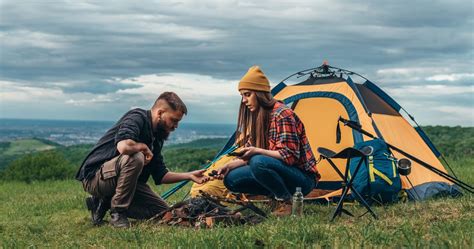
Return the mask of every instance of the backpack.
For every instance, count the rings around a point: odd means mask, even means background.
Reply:
[[[380,139],[375,139],[364,142],[355,144],[354,148],[359,149],[369,146],[372,147],[372,152],[367,157],[367,163],[362,163],[353,181],[353,187],[370,205],[374,202],[381,203],[390,203],[398,201],[398,195],[401,190],[401,183],[400,176],[397,170],[396,164],[396,160],[392,155],[386,143]],[[349,170],[349,178],[353,175],[356,168],[359,162],[362,158],[353,158],[350,163]],[[351,193],[352,197],[357,200],[357,196],[353,193]]]

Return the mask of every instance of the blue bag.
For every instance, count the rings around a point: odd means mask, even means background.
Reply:
[[[386,143],[381,138],[368,141],[355,144],[354,148],[359,149],[368,146],[372,147],[372,151],[368,156],[366,164],[362,163],[353,181],[353,186],[364,199],[370,204],[374,202],[381,203],[390,203],[398,201],[398,195],[401,190],[401,185],[400,176],[397,170],[396,164],[396,160],[392,155]],[[349,170],[349,177],[353,175],[356,168],[361,158],[353,158],[350,163]],[[352,198],[358,199],[356,195],[352,193]]]

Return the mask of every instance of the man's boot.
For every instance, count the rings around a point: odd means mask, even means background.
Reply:
[[[93,196],[91,196],[86,198],[86,204],[88,209],[91,213],[91,220],[93,224],[97,226],[102,224],[106,213],[110,207],[110,199],[103,199]]]
[[[128,228],[130,227],[130,223],[127,217],[125,212],[123,212],[111,211],[110,216],[111,214],[111,219],[109,223],[116,228]]]

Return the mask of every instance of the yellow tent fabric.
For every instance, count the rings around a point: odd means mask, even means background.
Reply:
[[[395,104],[389,104],[381,93],[372,91],[366,84],[354,84],[351,79],[333,77],[327,81],[321,80],[313,84],[308,84],[308,80],[299,84],[284,86],[280,91],[273,92],[276,98],[285,102],[293,108],[304,124],[310,144],[316,157],[320,158],[316,148],[324,147],[337,152],[347,147],[351,147],[356,143],[354,139],[358,136],[359,142],[366,141],[372,139],[344,126],[340,126],[341,136],[341,142],[336,144],[336,129],[339,117],[358,122],[368,132],[382,138],[387,142],[401,149],[446,173],[446,170],[432,150],[409,122],[394,108]],[[449,188],[453,185],[447,180],[412,161],[412,172],[409,176],[412,186],[408,182],[406,177],[402,177],[402,188],[409,189],[416,187],[423,188],[422,192],[435,192],[443,188]],[[340,188],[341,179],[327,161],[323,160],[318,165],[318,169],[321,175],[320,183],[317,189],[336,189]],[[337,160],[333,161],[343,173],[345,166],[345,160]],[[429,191],[425,191],[432,182],[434,187]],[[394,156],[398,158],[404,157],[395,151]]]
[[[347,147],[352,147],[356,143],[372,139],[348,127],[340,125],[341,137],[340,143],[336,143],[336,129],[339,117],[357,122],[368,132],[403,150],[440,170],[446,172],[445,168],[438,159],[436,153],[428,145],[426,140],[417,131],[399,112],[401,108],[395,101],[374,84],[368,81],[362,84],[354,83],[350,77],[345,78],[334,74],[319,78],[312,75],[304,81],[293,85],[287,85],[283,82],[278,85],[271,91],[275,98],[292,107],[304,124],[308,139],[316,159],[320,158],[316,148],[324,147],[337,152]],[[427,198],[443,191],[451,192],[456,190],[450,182],[412,161],[412,172],[409,177],[413,186],[409,184],[406,177],[402,177],[402,187],[409,191],[415,190],[421,199]],[[322,193],[329,193],[321,190],[340,190],[342,180],[331,166],[324,160],[319,162],[317,167],[322,176],[315,192]],[[191,192],[194,197],[199,189],[204,189],[224,197],[225,189],[222,183],[216,181],[200,186],[195,184]],[[230,158],[223,157],[211,166],[211,170],[227,162]],[[345,161],[335,159],[334,163],[343,172],[345,168]],[[326,199],[339,193],[330,191],[332,193],[322,196]],[[403,158],[399,153],[394,152],[394,157]]]
[[[339,117],[350,119],[346,110],[339,100],[333,98],[319,97],[301,99],[294,107],[295,112],[304,124],[306,133],[315,157],[319,158],[317,147],[324,147],[335,151],[339,151],[347,147],[353,146],[354,142],[351,129],[342,129],[342,140],[338,145],[336,142],[336,128]],[[274,97],[280,100],[284,100],[295,95],[313,92],[320,92],[337,93],[350,100],[360,118],[359,122],[365,127],[369,127],[368,132],[375,132],[371,126],[371,121],[368,116],[364,115],[364,110],[361,103],[357,99],[356,95],[349,85],[344,81],[328,84],[304,86],[287,86]],[[340,178],[327,161],[321,161],[318,166],[318,169],[322,175],[321,181],[335,182],[341,182]],[[334,161],[340,170],[344,171],[345,161],[336,158]]]
[[[374,114],[373,117],[379,128],[384,136],[384,139],[393,145],[403,150],[442,171],[446,172],[445,168],[418,134],[408,122],[402,116],[394,116],[379,114]],[[409,177],[413,185],[416,186],[428,182],[443,182],[450,183],[450,182],[438,175],[423,167],[415,162],[412,162],[412,170]],[[405,177],[402,177],[402,186],[406,189],[411,187]],[[395,151],[394,152],[395,157],[399,158],[404,157],[399,153]]]
[[[202,184],[193,183],[190,192],[190,197],[196,197],[200,195],[199,190],[203,191],[211,195],[221,197],[226,197],[229,192],[224,185],[222,180],[215,179]],[[207,175],[213,171],[211,170],[215,170],[229,162],[235,158],[235,156],[224,155],[219,159],[212,163],[210,167],[206,170],[205,175]]]

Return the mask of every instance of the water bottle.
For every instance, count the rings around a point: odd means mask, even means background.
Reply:
[[[304,197],[302,192],[301,191],[301,187],[296,187],[296,191],[293,196],[292,203],[292,216],[302,216],[303,214],[303,203]]]

